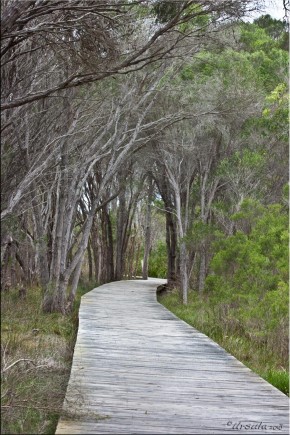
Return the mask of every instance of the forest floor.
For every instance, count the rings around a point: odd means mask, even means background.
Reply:
[[[192,291],[189,296],[189,302],[186,306],[181,303],[177,290],[158,297],[158,301],[177,316],[209,337],[253,371],[284,393],[289,396],[289,375],[288,356],[282,355],[267,348],[267,343],[257,339],[248,329],[246,332],[242,325],[235,324],[234,319],[234,315],[228,310],[223,310],[223,316],[217,314],[221,311],[222,305],[222,301],[219,306],[210,302],[206,297],[200,298],[195,294]]]
[[[33,288],[28,291],[25,299],[20,298],[17,289],[1,293],[1,376],[2,380],[1,397],[1,434],[54,434],[62,406],[69,378],[74,346],[78,327],[78,309],[81,295],[90,290],[81,287],[72,314],[65,316],[56,313],[43,314],[41,308],[41,291],[37,288]]]

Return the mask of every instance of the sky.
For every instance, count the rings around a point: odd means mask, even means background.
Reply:
[[[261,15],[270,14],[273,18],[282,20],[285,16],[285,12],[283,6],[283,0],[265,0],[265,11],[254,14],[252,14],[252,18],[254,19]]]

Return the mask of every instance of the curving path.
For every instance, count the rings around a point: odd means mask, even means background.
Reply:
[[[58,424],[56,434],[238,434],[288,434],[288,397],[256,375],[206,336],[177,318],[156,301],[156,287],[165,280],[151,279],[147,281],[139,280],[115,282],[98,287],[82,297],[79,315],[79,328],[70,379],[65,399],[63,415]]]

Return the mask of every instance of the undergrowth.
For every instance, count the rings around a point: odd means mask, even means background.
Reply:
[[[271,330],[268,335],[268,342],[276,340],[277,346],[277,352],[272,344],[270,353],[266,341],[247,328],[235,316],[235,311],[221,302],[219,303],[210,301],[206,296],[200,298],[195,292],[190,292],[188,304],[183,305],[176,290],[158,297],[159,302],[161,303],[178,317],[208,336],[252,370],[287,395],[289,394],[288,350],[281,352],[278,340],[276,336],[271,337]]]
[[[20,299],[17,289],[1,293],[1,375],[2,379],[1,398],[1,434],[54,434],[62,407],[67,384],[69,378],[74,346],[78,327],[78,310],[81,296],[94,286],[83,285],[79,287],[76,300],[72,312],[65,316],[58,313],[44,314],[41,309],[41,291],[37,287],[29,289],[25,299]]]

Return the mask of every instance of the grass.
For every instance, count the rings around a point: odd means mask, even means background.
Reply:
[[[202,332],[215,341],[228,352],[234,356],[248,367],[284,393],[289,396],[289,389],[288,354],[280,353],[277,346],[277,352],[273,351],[273,346],[269,352],[268,344],[252,331],[249,331],[245,324],[238,320],[235,314],[234,310],[222,303],[214,303],[205,296],[201,298],[192,291],[189,295],[189,301],[187,305],[183,305],[176,290],[172,292],[158,297],[159,302],[161,303],[178,317]]]
[[[268,370],[268,372],[266,373],[261,373],[261,375],[265,380],[273,385],[285,394],[289,396],[289,373],[285,371],[273,370]]]
[[[69,376],[78,325],[78,310],[81,296],[93,287],[81,285],[78,290],[77,296],[72,313],[66,316],[57,313],[43,314],[41,308],[41,292],[37,287],[30,289],[25,300],[19,298],[18,291],[14,290],[1,293],[1,334],[2,338],[1,351],[1,373],[2,377],[1,404],[1,434],[54,434],[62,406]]]

